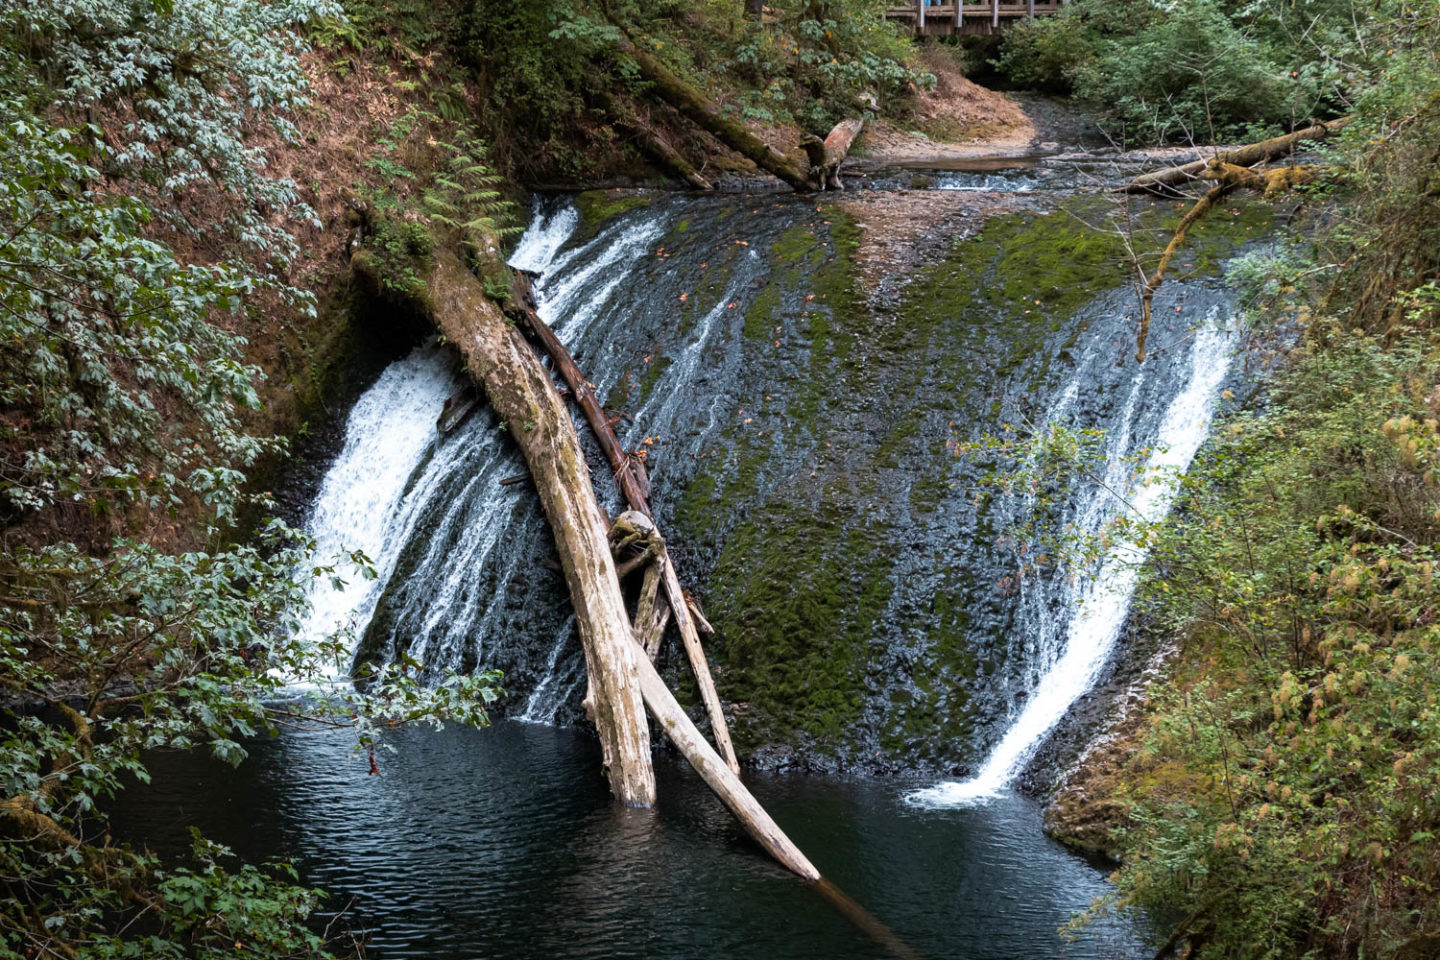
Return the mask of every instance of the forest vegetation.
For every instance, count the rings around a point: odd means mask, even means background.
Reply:
[[[324,899],[288,863],[246,864],[197,834],[190,862],[168,863],[109,837],[105,802],[145,773],[146,751],[194,748],[238,764],[248,741],[290,722],[349,726],[372,765],[387,729],[415,722],[485,723],[502,678],[485,672],[421,686],[404,660],[354,691],[294,702],[286,688],[343,670],[353,637],[306,638],[296,629],[310,580],[367,575],[366,557],[312,558],[304,533],[280,520],[268,487],[361,319],[346,256],[363,245],[384,288],[415,296],[438,250],[480,270],[488,297],[504,301],[512,279],[492,255],[514,230],[524,187],[661,175],[758,176],[756,163],[678,104],[650,61],[782,157],[803,165],[799,141],[849,117],[908,124],[936,57],[993,69],[1010,84],[1089,103],[1110,136],[1128,145],[1251,141],[1338,116],[1351,122],[1316,148],[1324,175],[1295,191],[1302,213],[1238,267],[1261,385],[1253,402],[1235,403],[1190,475],[1172,521],[1127,532],[1153,547],[1141,611],[1149,628],[1179,643],[1168,682],[1156,684],[1114,793],[1115,909],[1142,908],[1174,921],[1170,947],[1213,958],[1434,957],[1440,950],[1440,624],[1440,9],[1429,0],[1080,1],[986,43],[917,45],[884,21],[880,0],[781,0],[758,11],[738,0],[617,0],[608,3],[385,0],[0,0],[0,895],[0,957],[277,957],[352,953]],[[359,98],[382,104],[391,123],[347,132],[344,105]]]

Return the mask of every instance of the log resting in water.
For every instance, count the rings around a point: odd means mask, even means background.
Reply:
[[[639,681],[645,704],[662,728],[700,776],[733,813],[752,837],[779,862],[806,881],[819,882],[820,873],[784,833],[709,744],[669,690],[647,657],[639,658]]]
[[[517,276],[507,308],[535,335],[579,403],[616,475],[617,483],[631,508],[654,521],[648,504],[649,481],[642,462],[624,452],[603,409],[566,348],[538,315],[533,294],[523,274]],[[658,558],[662,585],[707,710],[716,743],[730,770],[738,777],[740,769],[720,702],[695,623],[689,612],[677,574],[662,541]]]
[[[735,772],[705,740],[649,660],[626,615],[606,528],[572,421],[554,383],[518,329],[505,322],[505,315],[486,295],[482,285],[448,249],[437,250],[423,289],[414,294],[442,334],[459,348],[466,366],[522,448],[554,536],[584,647],[592,689],[590,698],[613,794],[632,806],[653,806],[655,786],[645,708],[649,710],[678,749],[755,840],[781,864],[831,898],[848,899],[823,882],[819,872],[748,791]],[[379,288],[380,271],[369,253],[361,248],[352,258],[353,271]],[[672,611],[677,619],[689,619],[684,597],[676,582]],[[674,573],[663,550],[654,562],[673,581]],[[883,929],[871,918],[861,929]],[[889,934],[880,943],[899,942]]]
[[[591,690],[586,707],[599,732],[607,778],[615,798],[630,806],[651,806],[656,800],[649,731],[637,678],[638,654],[588,468],[572,420],[552,380],[525,339],[484,292],[481,282],[448,250],[437,249],[422,299],[437,328],[460,352],[470,375],[477,381],[522,450],[551,528],[582,640]],[[368,253],[361,249],[351,261],[357,274],[377,280],[377,271]]]
[[[1203,179],[1212,162],[1247,167],[1272,161],[1292,151],[1300,141],[1323,139],[1340,131],[1350,122],[1350,118],[1344,117],[1307,127],[1282,136],[1242,147],[1235,150],[1221,152],[1212,158],[1204,158],[1182,165],[1163,169],[1134,178],[1121,191],[1136,194],[1153,194],[1169,197],[1177,196],[1177,187]]]

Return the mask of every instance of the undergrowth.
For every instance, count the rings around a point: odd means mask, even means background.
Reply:
[[[1157,533],[1143,607],[1154,624],[1185,637],[1174,683],[1152,686],[1148,718],[1120,793],[1129,818],[1116,837],[1122,857],[1116,901],[1182,918],[1171,941],[1201,958],[1432,957],[1440,947],[1440,699],[1434,679],[1440,648],[1440,390],[1440,135],[1440,76],[1435,55],[1440,32],[1434,11],[1408,13],[1409,44],[1395,49],[1384,77],[1357,100],[1361,117],[1331,158],[1343,172],[1330,204],[1312,225],[1318,235],[1308,260],[1277,257],[1249,273],[1256,286],[1255,316],[1273,339],[1288,328],[1297,339],[1259,407],[1230,417],[1189,476],[1176,518]]]

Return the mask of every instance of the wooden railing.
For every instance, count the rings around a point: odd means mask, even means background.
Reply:
[[[1000,0],[978,3],[951,2],[931,3],[925,0],[888,8],[887,15],[888,19],[909,23],[916,34],[925,34],[969,32],[993,32],[1006,23],[1021,18],[1029,18],[1056,13],[1064,6],[1063,0],[1024,0],[1020,2],[1004,2]]]

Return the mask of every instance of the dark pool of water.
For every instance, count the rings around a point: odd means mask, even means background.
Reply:
[[[113,811],[114,834],[177,857],[191,824],[253,861],[284,855],[298,861],[304,882],[331,890],[333,907],[352,901],[348,922],[370,932],[368,955],[377,958],[865,958],[883,955],[879,947],[817,894],[766,859],[685,764],[660,762],[657,810],[622,810],[608,800],[593,741],[573,730],[506,722],[487,730],[403,731],[393,738],[396,753],[379,753],[380,775],[370,776],[348,733],[333,731],[293,733],[252,745],[250,758],[236,770],[194,754],[151,757],[155,786],[123,792]],[[994,960],[1146,956],[1137,924],[1112,918],[1067,943],[1056,928],[1106,890],[1105,875],[1043,836],[1034,802],[1017,796],[969,810],[925,811],[905,807],[896,781],[751,776],[750,787],[817,866],[920,956]]]

